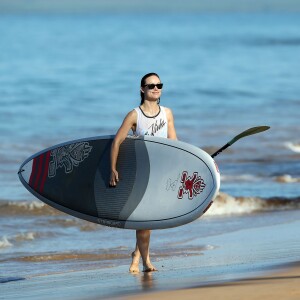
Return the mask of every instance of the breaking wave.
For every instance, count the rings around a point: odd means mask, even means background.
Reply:
[[[15,245],[16,243],[20,243],[22,242],[35,240],[36,238],[45,236],[48,235],[44,233],[30,232],[32,231],[29,232],[19,233],[15,235],[11,236],[7,236],[7,235],[0,237],[0,249],[11,247]]]
[[[274,179],[276,182],[283,183],[296,183],[300,182],[300,178],[296,177],[292,177],[292,176],[288,174],[284,174],[286,175],[278,176],[274,177]]]
[[[7,201],[3,200],[5,201],[0,201],[0,216],[3,215],[3,216],[24,215],[62,215],[63,213],[47,205],[40,201]]]
[[[206,213],[207,216],[218,216],[222,215],[243,214],[247,214],[259,212],[286,210],[300,209],[300,197],[293,198],[275,197],[268,198],[250,197],[234,197],[224,193],[219,193],[210,209]]]

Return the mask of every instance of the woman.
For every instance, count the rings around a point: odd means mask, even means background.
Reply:
[[[116,169],[116,164],[120,146],[127,136],[131,128],[135,136],[148,135],[163,137],[177,140],[173,117],[171,110],[165,107],[159,105],[160,101],[161,92],[163,85],[160,80],[159,76],[155,73],[147,73],[141,80],[141,85],[140,89],[141,101],[140,106],[129,112],[125,118],[114,139],[111,150],[111,172],[110,185],[115,187],[119,179],[118,173]],[[143,265],[143,271],[145,272],[158,271],[151,263],[149,254],[150,234],[151,234],[150,230],[136,230],[136,246],[135,250],[132,254],[132,262],[129,271],[132,272],[139,272],[139,263],[140,257],[142,257]]]

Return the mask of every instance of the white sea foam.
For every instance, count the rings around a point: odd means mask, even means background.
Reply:
[[[251,174],[233,175],[222,175],[221,173],[221,181],[224,182],[232,181],[235,182],[253,182],[261,180],[260,177]]]
[[[12,201],[2,200],[4,201],[0,201],[0,215],[7,215],[5,216],[12,215],[54,215],[61,214],[61,213],[42,202],[34,200],[35,201]]]
[[[0,240],[0,249],[10,247],[14,245],[8,240],[6,236],[3,236]]]
[[[295,183],[300,182],[300,178],[294,177],[292,177],[292,176],[288,174],[284,174],[284,175],[274,177],[274,180],[281,183]]]
[[[298,143],[287,142],[283,145],[285,145],[285,147],[296,153],[300,153],[300,144]]]
[[[13,202],[9,202],[8,205],[18,206],[19,207],[24,208],[28,210],[32,210],[39,209],[43,208],[45,205],[43,202],[39,201],[30,201],[32,202],[26,201],[18,201]]]
[[[25,233],[20,233],[13,236],[8,236],[10,237],[4,236],[0,239],[0,249],[3,248],[12,247],[15,243],[15,242],[19,243],[17,242],[31,241],[35,239],[37,235],[37,233],[33,232],[23,232]]]
[[[15,236],[14,239],[15,240],[19,242],[19,241],[23,241],[34,240],[36,236],[36,233],[34,232],[29,232],[25,233],[21,233]]]

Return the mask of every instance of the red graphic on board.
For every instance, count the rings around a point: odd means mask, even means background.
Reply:
[[[192,176],[188,176],[188,172],[187,171],[183,171],[181,177],[181,182],[182,184],[179,189],[178,194],[178,199],[182,199],[184,194],[188,194],[188,198],[191,200],[203,191],[206,185],[201,177],[202,176],[198,176],[198,172],[194,172]]]
[[[29,185],[35,190],[41,194],[43,193],[45,184],[47,177],[50,158],[50,151],[41,154],[33,159],[33,163],[32,170],[29,181]]]

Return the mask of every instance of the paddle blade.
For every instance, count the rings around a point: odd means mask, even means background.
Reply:
[[[271,128],[268,126],[256,126],[258,127],[253,127],[246,130],[241,133],[235,137],[228,143],[229,145],[229,146],[236,142],[238,140],[244,137],[255,134],[265,131]]]

